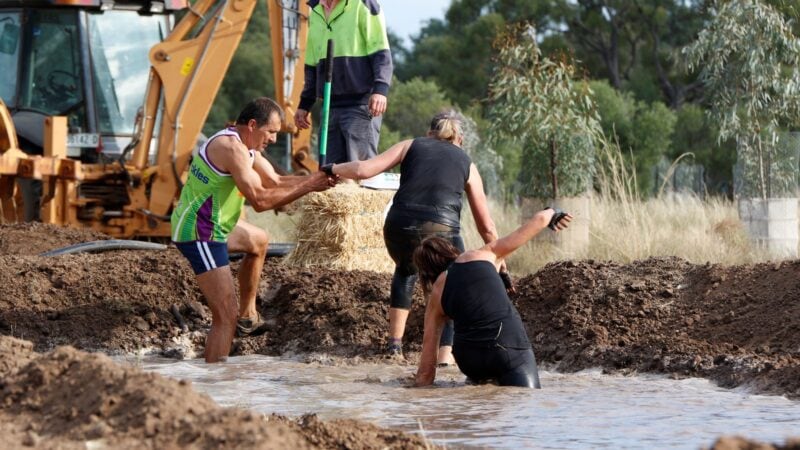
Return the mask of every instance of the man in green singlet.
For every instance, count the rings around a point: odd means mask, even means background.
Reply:
[[[284,113],[277,103],[264,97],[253,100],[244,107],[234,125],[215,134],[204,144],[190,165],[188,179],[182,190],[179,201],[171,216],[172,241],[192,265],[200,289],[207,301],[212,313],[212,325],[206,341],[205,360],[210,363],[224,360],[229,353],[234,335],[245,336],[263,333],[267,327],[257,312],[255,305],[258,286],[268,246],[268,236],[264,230],[239,219],[245,198],[256,212],[260,212],[285,205],[310,192],[324,190],[335,185],[335,180],[320,172],[305,176],[280,176],[260,152],[268,144],[274,142],[284,119]],[[245,254],[240,266],[238,277],[240,292],[238,309],[233,279],[229,265],[228,252],[241,252]]]

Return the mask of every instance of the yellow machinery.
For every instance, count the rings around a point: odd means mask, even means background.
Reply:
[[[105,0],[0,0],[0,93],[0,144],[0,206],[6,223],[37,218],[47,223],[94,229],[116,237],[169,237],[169,216],[205,120],[258,0],[196,0],[189,7],[184,0],[141,1]],[[296,171],[315,171],[316,163],[309,153],[310,131],[299,132],[292,121],[303,83],[303,58],[307,29],[308,6],[303,0],[266,0],[269,9],[276,93],[274,97],[287,111],[285,130],[291,134],[292,167]]]

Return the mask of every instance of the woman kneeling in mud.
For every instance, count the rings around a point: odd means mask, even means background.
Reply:
[[[498,272],[504,258],[548,227],[557,232],[567,227],[573,216],[550,208],[538,212],[519,228],[507,236],[489,243],[478,249],[460,253],[448,240],[438,237],[427,238],[415,251],[413,257],[428,300],[425,314],[423,346],[415,382],[416,387],[431,385],[435,380],[438,342],[443,327],[448,319],[453,319],[455,328],[453,355],[459,368],[468,378],[468,382],[477,383],[495,381],[502,386],[540,387],[535,357],[521,318],[506,293],[506,287]]]

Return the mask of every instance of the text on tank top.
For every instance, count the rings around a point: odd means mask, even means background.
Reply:
[[[215,139],[224,136],[230,136],[242,142],[237,130],[231,127],[217,132],[207,140],[190,163],[188,179],[181,192],[180,198],[171,218],[172,240],[176,242],[199,241],[210,241],[225,242],[239,218],[244,202],[244,198],[239,191],[230,173],[219,168],[210,159],[207,153],[208,147]],[[249,150],[250,164],[254,163],[255,155],[253,150]]]

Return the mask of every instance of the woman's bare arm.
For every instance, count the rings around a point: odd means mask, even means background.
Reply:
[[[415,379],[415,386],[419,387],[433,385],[436,373],[436,366],[438,353],[439,341],[444,325],[447,319],[441,307],[441,296],[446,278],[446,273],[442,273],[433,285],[428,299],[425,313],[424,326],[423,345],[417,372]]]
[[[465,189],[472,214],[478,231],[485,243],[493,242],[498,236],[495,224],[491,217],[488,206],[488,202],[485,193],[481,177],[474,163],[470,165],[470,174]]]
[[[331,169],[333,174],[345,178],[359,180],[373,177],[399,164],[410,147],[413,140],[406,140],[396,144],[374,158],[368,160],[358,161],[353,161],[346,163],[338,164],[334,164]]]

